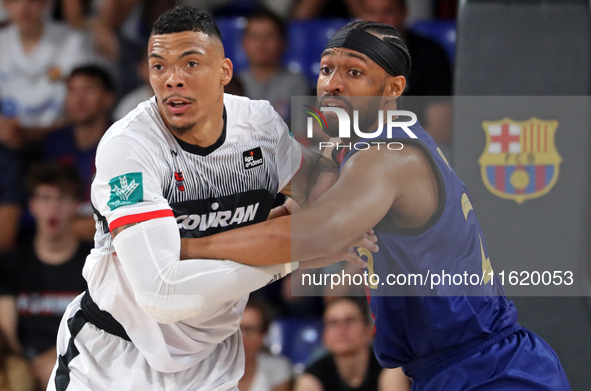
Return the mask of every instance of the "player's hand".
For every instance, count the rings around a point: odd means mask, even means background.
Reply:
[[[363,268],[367,266],[366,262],[361,259],[353,247],[364,247],[373,252],[379,251],[379,247],[377,245],[377,237],[372,229],[370,231],[360,238],[353,242],[352,246],[327,257],[313,259],[311,260],[300,262],[300,269],[313,268],[319,268],[331,265],[331,264],[345,260],[361,268]]]
[[[373,230],[371,230],[360,238],[349,245],[352,247],[364,247],[373,252],[378,252],[379,248],[376,243],[378,239]]]
[[[367,266],[366,262],[361,259],[353,247],[344,250],[340,251],[332,255],[327,257],[317,258],[301,262],[299,265],[299,269],[320,268],[325,267],[344,260],[353,264],[361,268],[363,268]]]

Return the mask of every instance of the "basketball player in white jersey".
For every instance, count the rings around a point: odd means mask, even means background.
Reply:
[[[223,94],[223,88],[232,78],[232,64],[224,55],[219,30],[207,14],[191,7],[177,7],[161,16],[154,25],[149,44],[150,81],[156,96],[140,105],[108,130],[98,147],[92,197],[97,225],[94,249],[87,259],[83,273],[90,289],[71,303],[61,323],[57,342],[58,358],[48,390],[204,390],[235,390],[244,370],[244,355],[239,325],[248,293],[284,276],[291,271],[291,263],[253,267],[222,260],[180,260],[180,238],[196,238],[266,220],[275,196],[279,190],[304,205],[315,190],[322,191],[322,183],[334,183],[336,167],[323,158],[302,148],[290,135],[286,125],[267,102]],[[344,252],[329,260],[345,259],[363,263],[357,256]],[[307,188],[308,178],[315,180],[316,187]],[[375,244],[366,238],[365,245]]]

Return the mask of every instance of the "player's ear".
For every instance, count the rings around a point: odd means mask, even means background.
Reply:
[[[390,96],[399,97],[403,92],[405,88],[406,84],[406,78],[403,76],[389,76],[387,82],[387,86],[385,92],[386,95]]]
[[[221,66],[222,66],[221,85],[225,86],[229,83],[232,78],[233,74],[233,65],[230,59],[228,58],[223,58]]]

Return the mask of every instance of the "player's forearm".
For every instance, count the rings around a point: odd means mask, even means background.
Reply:
[[[291,262],[291,216],[283,216],[248,227],[240,228],[203,238],[183,239],[181,243],[181,259],[201,258],[206,259],[227,259],[247,265],[263,265],[282,264]]]
[[[181,259],[188,259],[198,258],[203,259],[227,259],[244,264],[256,266],[261,265],[283,264],[291,262],[299,262],[329,256],[345,247],[363,234],[353,237],[354,233],[342,226],[342,218],[337,215],[330,216],[325,213],[317,213],[313,212],[281,217],[247,227],[240,228],[203,238],[189,239],[183,239],[181,246]]]
[[[116,235],[113,242],[119,260],[134,292],[136,301],[142,309],[160,323],[169,323],[196,316],[211,308],[228,301],[237,299],[278,279],[283,277],[291,271],[291,265],[271,265],[254,267],[230,261],[205,259],[192,259],[181,262],[179,258],[180,242],[174,218],[167,217],[147,221],[128,227]]]

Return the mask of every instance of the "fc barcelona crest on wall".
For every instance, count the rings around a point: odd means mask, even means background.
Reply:
[[[499,197],[513,200],[520,204],[526,200],[539,197],[549,192],[556,182],[559,174],[559,166],[562,160],[556,149],[554,140],[558,124],[555,120],[545,121],[534,117],[527,121],[519,122],[507,118],[494,122],[484,121],[482,125],[486,135],[486,144],[485,149],[479,160],[483,181],[488,190]]]

